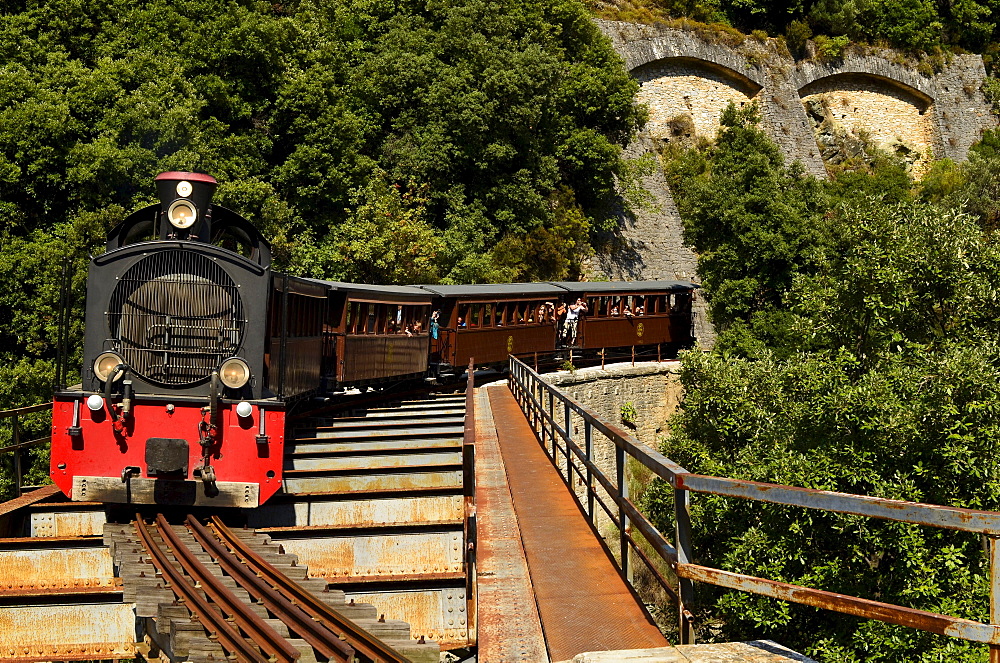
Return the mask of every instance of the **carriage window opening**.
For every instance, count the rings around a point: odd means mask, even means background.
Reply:
[[[489,327],[494,326],[494,320],[495,304],[485,304],[485,311],[483,325]]]
[[[458,313],[458,317],[456,321],[456,326],[460,328],[466,327],[467,325],[469,306],[464,304],[459,306]]]
[[[375,333],[375,318],[374,305],[369,303],[367,304],[363,304],[362,311],[365,319],[363,333],[367,334],[371,334]]]

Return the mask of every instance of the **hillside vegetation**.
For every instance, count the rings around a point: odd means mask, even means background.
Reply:
[[[728,107],[715,144],[672,152],[666,166],[689,241],[699,253],[699,269],[720,339],[712,354],[688,353],[683,360],[684,400],[662,452],[693,472],[896,499],[1000,511],[1000,251],[997,239],[997,176],[1000,160],[992,133],[974,148],[966,165],[940,162],[921,184],[910,182],[903,165],[882,154],[828,182],[818,181],[782,159],[779,149],[757,126],[756,109]],[[738,572],[981,621],[989,621],[989,562],[980,536],[698,494],[694,499],[695,561]],[[953,639],[699,585],[694,610],[702,637],[727,641],[767,637],[828,662],[987,661],[988,649]],[[672,491],[661,484],[645,498],[664,531],[672,531]]]
[[[243,0],[50,0],[27,2],[0,1],[0,318],[0,409],[46,401],[51,395],[57,334],[57,312],[64,267],[73,292],[70,381],[78,379],[87,255],[101,252],[104,234],[128,213],[153,201],[153,176],[168,169],[212,173],[220,182],[215,201],[249,217],[275,245],[276,268],[298,274],[371,283],[463,282],[574,278],[590,248],[591,234],[609,226],[635,176],[620,150],[644,119],[633,101],[637,86],[578,0],[471,0],[460,2],[330,0],[272,3]],[[10,453],[0,458],[0,501],[9,495]],[[43,457],[30,480],[44,479]],[[9,427],[0,424],[0,447],[9,437]]]

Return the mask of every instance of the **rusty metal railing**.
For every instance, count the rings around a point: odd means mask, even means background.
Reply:
[[[604,420],[593,411],[543,381],[539,374],[514,357],[510,359],[510,388],[558,471],[565,460],[565,479],[572,488],[574,474],[585,488],[586,504],[580,503],[595,526],[595,500],[618,528],[620,565],[623,575],[629,577],[629,549],[634,551],[677,602],[681,644],[694,643],[693,618],[687,607],[692,603],[695,581],[990,645],[990,663],[1000,662],[1000,513],[903,501],[694,474],[638,440],[633,434]],[[990,561],[990,624],[983,623],[693,564],[690,510],[691,493],[705,493],[975,533],[988,537]],[[673,487],[675,514],[674,544],[670,543],[629,499],[625,459],[629,456]],[[593,436],[595,429],[615,445],[615,478],[608,478],[595,461]],[[629,534],[634,527],[678,577],[675,591]],[[584,444],[582,449],[575,438],[574,415],[583,421]],[[614,504],[606,504],[594,480]]]
[[[474,381],[475,372],[474,358],[470,358],[466,390],[465,415],[462,452],[463,468],[464,524],[466,582],[466,608],[469,644],[474,644],[477,640],[477,588],[476,584],[477,564],[477,530],[475,464],[476,428],[475,388]]]
[[[49,402],[30,406],[4,410],[0,410],[0,420],[10,419],[12,429],[10,445],[0,447],[0,453],[13,452],[14,456],[14,470],[16,497],[21,495],[23,473],[21,451],[27,447],[50,443],[51,435],[24,441],[22,437],[24,432],[22,427],[24,415],[52,409],[53,403]]]

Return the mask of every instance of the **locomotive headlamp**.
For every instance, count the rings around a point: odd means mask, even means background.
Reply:
[[[249,381],[250,375],[250,370],[248,364],[241,358],[235,356],[224,361],[221,366],[219,372],[220,378],[226,387],[237,389],[241,388]]]
[[[244,418],[250,417],[252,413],[252,405],[245,401],[241,401],[236,407],[236,412],[239,417]]]
[[[88,408],[92,411],[96,412],[102,410],[104,407],[104,399],[100,395],[96,394],[91,394],[88,398],[86,402]]]
[[[191,227],[197,219],[197,212],[193,203],[188,200],[181,199],[172,203],[168,209],[167,216],[170,223],[176,228],[184,230]]]
[[[93,367],[94,373],[100,381],[106,382],[117,365],[125,363],[121,356],[113,352],[104,352],[97,357]],[[115,377],[115,381],[119,380],[124,376],[124,372],[119,372]]]

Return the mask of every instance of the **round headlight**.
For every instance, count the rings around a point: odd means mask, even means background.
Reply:
[[[91,394],[88,398],[86,402],[88,408],[92,411],[96,412],[102,410],[104,407],[104,399],[100,395],[96,394]]]
[[[97,357],[94,363],[94,372],[100,381],[106,382],[116,366],[125,363],[121,356],[113,352],[104,352]],[[124,372],[119,372],[115,378],[116,381],[123,377]]]
[[[244,418],[250,417],[252,413],[252,405],[245,401],[241,401],[236,407],[236,412],[239,417]]]
[[[225,385],[230,388],[237,389],[242,387],[249,381],[250,375],[250,370],[248,364],[242,359],[238,357],[233,357],[224,361],[221,366],[219,372],[220,378]]]
[[[177,200],[168,207],[167,216],[170,223],[175,227],[179,229],[186,229],[192,226],[195,222],[197,218],[197,211],[193,203],[188,200]]]

